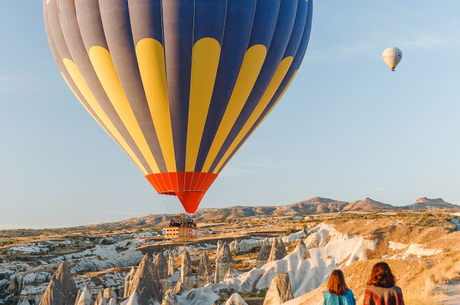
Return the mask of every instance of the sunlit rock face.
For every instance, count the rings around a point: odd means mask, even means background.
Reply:
[[[74,305],[76,300],[77,292],[77,288],[74,281],[73,277],[70,271],[69,267],[65,261],[63,263],[62,262],[53,276],[41,300],[40,305]]]
[[[162,302],[161,305],[180,305],[176,297],[176,295],[172,289],[168,289],[165,294]]]
[[[182,255],[181,274],[181,281],[185,286],[188,290],[194,289],[193,288],[193,276],[191,264],[191,259],[189,254],[188,251],[184,251],[186,252]]]
[[[233,272],[233,265],[234,267],[233,257],[228,244],[225,242],[222,244],[218,244],[217,254],[216,259],[215,282],[216,283],[218,283],[222,281],[225,277],[229,270],[230,268],[230,272]]]
[[[279,305],[292,299],[293,299],[292,288],[291,290],[291,285],[288,273],[278,273],[272,281],[265,297],[263,305]]]
[[[130,271],[127,275],[125,279],[124,296],[122,296],[126,298],[130,296],[128,293],[130,291],[133,279],[136,272],[136,268],[134,267],[132,267]]]
[[[233,293],[230,298],[226,301],[225,305],[248,305],[244,300],[238,293]]]
[[[125,288],[125,296],[128,295],[130,300],[127,304],[131,301],[133,305],[136,299],[140,304],[152,304],[156,302],[160,303],[162,300],[163,294],[161,285],[159,281],[159,275],[158,271],[150,258],[148,254],[146,254],[139,265],[136,272],[133,277],[128,289]]]
[[[268,245],[268,240],[266,239],[264,239],[263,243],[256,261],[256,268],[260,268],[267,263],[267,261],[270,255],[270,249]]]
[[[171,252],[169,252],[168,259],[168,276],[172,276],[174,272],[174,254]]]
[[[212,273],[212,269],[211,264],[206,252],[203,253],[200,258],[199,267],[197,273],[197,287],[203,287],[208,284],[213,282]]]
[[[92,295],[87,286],[86,284],[83,289],[79,290],[77,295],[75,305],[93,305],[94,303]]]
[[[160,284],[161,284],[163,291],[167,291],[169,289],[168,274],[168,263],[162,253],[161,251],[160,253],[158,253],[153,261],[154,266],[155,266],[158,271]]]
[[[283,259],[287,254],[286,248],[284,242],[281,240],[283,239],[275,239],[272,244],[272,245],[269,257],[267,260],[267,263],[278,260]]]

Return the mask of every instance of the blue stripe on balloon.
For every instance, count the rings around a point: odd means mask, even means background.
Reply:
[[[210,148],[229,101],[239,73],[249,41],[256,4],[256,0],[228,0],[224,32],[221,55],[214,88],[209,110],[197,159],[195,171],[201,171]]]
[[[257,44],[261,44],[265,46],[267,50],[269,49],[277,21],[280,7],[280,0],[264,0],[257,2],[256,10],[249,44],[248,49],[253,46]]]
[[[305,26],[307,22],[308,6],[308,1],[298,0],[297,12],[294,23],[293,29],[290,40],[284,54],[283,58],[290,56],[294,57],[297,51],[302,40],[302,36],[305,30]]]
[[[308,44],[311,32],[312,19],[313,5],[313,0],[309,0],[305,25],[300,43],[291,66],[282,82],[270,102],[260,116],[254,125],[231,154],[229,156],[225,161],[217,174],[219,174],[222,170],[248,138],[259,125],[261,121],[267,114],[280,97],[283,92],[296,71],[299,67],[304,57]],[[216,168],[215,167],[214,163],[212,168]]]
[[[195,1],[194,34],[194,42],[196,42],[203,38],[208,37],[214,38],[221,44],[223,33],[223,29],[225,18],[227,0],[197,0]],[[211,19],[210,16],[214,16]]]
[[[162,2],[163,14],[163,24],[167,83],[168,91],[168,98],[170,107],[172,130],[177,170],[179,172],[185,172],[186,149],[188,118],[190,90],[191,60],[192,56],[193,36],[193,28],[194,8],[193,1],[187,0],[168,0]]]
[[[282,59],[290,39],[293,28],[299,0],[282,0],[274,34],[267,56],[258,78],[250,95],[238,118],[224,143],[221,148],[216,159],[210,169],[210,171],[213,171],[215,167],[223,156],[246,123],[265,92]]]

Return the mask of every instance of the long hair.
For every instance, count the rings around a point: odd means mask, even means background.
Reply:
[[[395,285],[396,280],[392,273],[390,268],[387,263],[383,262],[379,262],[373,266],[372,272],[368,282],[367,285],[374,285],[380,287],[389,288]]]
[[[327,288],[330,293],[334,295],[342,295],[346,293],[349,289],[346,284],[345,281],[344,276],[342,271],[337,269],[332,271],[331,275],[327,283]]]

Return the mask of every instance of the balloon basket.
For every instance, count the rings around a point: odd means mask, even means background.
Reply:
[[[178,215],[174,215],[170,216],[171,219],[169,223],[169,226],[165,228],[166,234],[166,239],[197,239],[198,237],[199,230],[197,226],[195,221],[186,213],[181,213]]]

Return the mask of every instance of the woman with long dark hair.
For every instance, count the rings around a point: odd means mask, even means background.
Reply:
[[[323,305],[355,305],[355,299],[351,289],[348,288],[345,282],[344,276],[342,271],[337,269],[332,272],[327,284],[327,291],[324,292],[324,301]]]
[[[400,287],[396,286],[395,285],[396,280],[392,273],[390,268],[386,262],[380,262],[375,264],[372,270],[370,278],[367,285],[364,297],[363,305],[404,305],[403,295]]]

